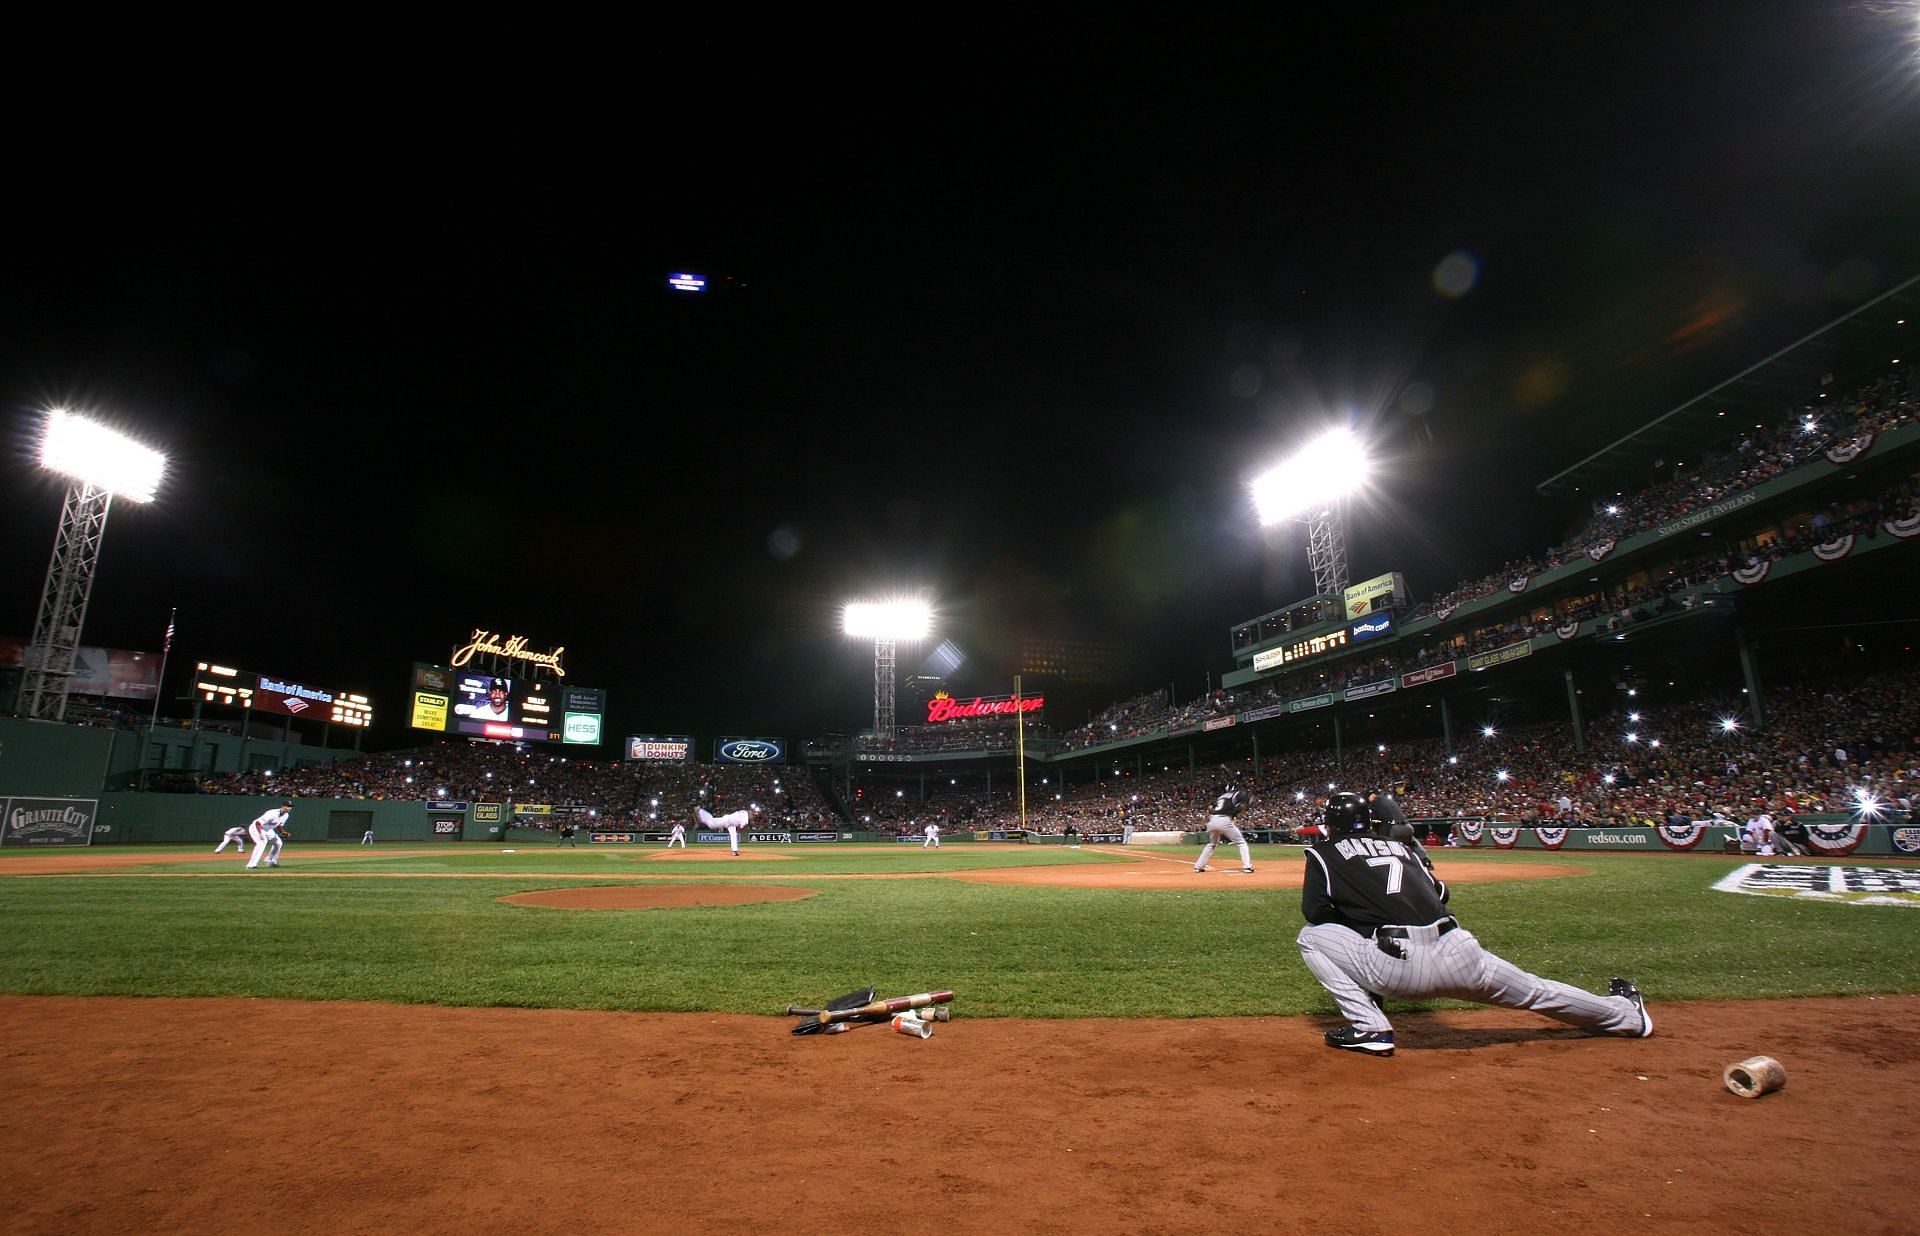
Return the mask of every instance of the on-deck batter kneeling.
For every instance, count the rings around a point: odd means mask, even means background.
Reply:
[[[1325,1034],[1328,1046],[1389,1057],[1395,1049],[1392,1025],[1381,1006],[1382,997],[1409,999],[1451,998],[1532,1011],[1596,1033],[1629,1037],[1650,1037],[1653,1025],[1639,990],[1629,980],[1614,978],[1605,997],[1534,975],[1484,949],[1446,908],[1449,893],[1391,795],[1375,795],[1371,802],[1345,791],[1331,796],[1324,813],[1328,836],[1308,848],[1301,910],[1308,923],[1296,939],[1303,960],[1350,1024]]]

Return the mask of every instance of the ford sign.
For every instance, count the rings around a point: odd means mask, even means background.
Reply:
[[[784,762],[784,744],[778,739],[748,738],[722,738],[716,745],[716,758],[718,762],[737,763],[775,764]]]

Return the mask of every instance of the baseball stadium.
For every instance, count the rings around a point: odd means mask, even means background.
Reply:
[[[1920,900],[1911,625],[1858,620],[1909,602],[1919,535],[1920,399],[1887,355],[1892,324],[1920,310],[1912,283],[1541,483],[1607,497],[1589,524],[1537,556],[1423,599],[1390,574],[1231,624],[1232,671],[1194,700],[1147,690],[1062,730],[1017,680],[1003,697],[896,699],[886,632],[848,628],[876,645],[875,724],[856,733],[719,739],[634,734],[619,759],[582,757],[564,739],[598,730],[597,694],[541,675],[561,662],[532,638],[477,631],[411,671],[412,746],[372,754],[334,738],[387,703],[200,662],[190,716],[164,727],[113,724],[113,698],[27,667],[0,735],[6,1127],[43,1165],[14,1175],[11,1230],[247,1230],[338,1231],[650,1226],[669,1231],[839,1228],[856,1194],[901,1222],[986,1231],[1306,1230],[1338,1211],[1348,1231],[1749,1230],[1912,1230],[1920,1215],[1901,1166],[1919,1060],[1909,1045],[1920,996],[1910,917]],[[1290,943],[1333,803],[1350,789],[1394,795],[1455,916],[1507,960],[1591,992],[1623,977],[1644,1002],[1645,1027],[1597,1034],[1525,1010],[1447,998],[1375,999],[1394,1027],[1385,1052],[1327,1051],[1341,1015]],[[1677,481],[1628,490],[1645,456],[1682,449],[1704,461]],[[1224,785],[1247,805],[1212,864],[1197,856]],[[1837,355],[1849,361],[1842,400],[1810,404]],[[273,1188],[239,1189],[265,1153],[279,1164]],[[1326,1171],[1327,1146],[1357,1141],[1370,1152]],[[1388,1157],[1392,1183],[1355,1190]]]
[[[0,290],[0,582],[0,1236],[923,1232],[1079,1236],[1746,1236],[1920,1233],[1910,1162],[1920,1103],[1920,165],[1920,0],[1709,0],[1628,7],[1430,1],[1117,11],[706,10],[333,14],[36,6],[10,22],[12,241]]]

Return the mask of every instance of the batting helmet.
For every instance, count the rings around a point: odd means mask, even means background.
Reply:
[[[1366,802],[1357,794],[1343,790],[1330,796],[1325,808],[1324,819],[1329,836],[1367,832],[1371,831],[1371,814]]]

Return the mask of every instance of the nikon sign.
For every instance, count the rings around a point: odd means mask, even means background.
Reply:
[[[87,799],[31,798],[20,797],[0,800],[0,846],[86,846],[90,844],[97,814],[98,800]]]

